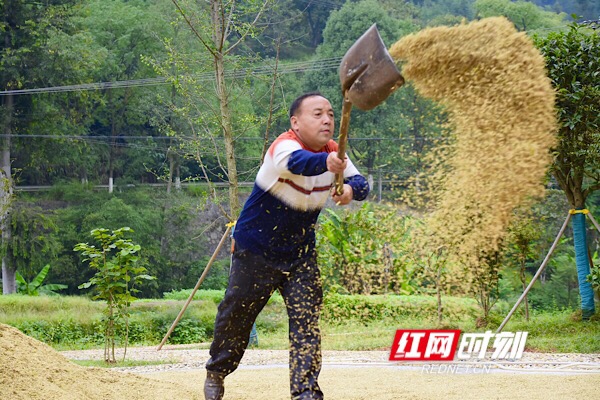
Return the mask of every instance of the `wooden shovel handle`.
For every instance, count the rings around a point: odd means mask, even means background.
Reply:
[[[346,148],[348,136],[348,129],[352,104],[348,98],[345,92],[344,96],[340,126],[338,144],[338,157],[343,160],[345,159]],[[344,191],[343,186],[344,183],[343,174],[335,174],[335,190],[337,195],[341,195]]]

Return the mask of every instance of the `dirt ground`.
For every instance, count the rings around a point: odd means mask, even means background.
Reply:
[[[533,374],[451,374],[424,374],[420,372],[401,371],[383,367],[332,368],[324,367],[321,376],[320,383],[326,398],[343,400],[404,399],[426,400],[431,399],[543,399],[586,399],[597,397],[600,375],[574,375],[556,376]],[[227,379],[225,399],[251,400],[274,399],[289,399],[287,370],[282,368],[270,369],[239,370]],[[180,385],[186,384],[191,390],[198,389],[203,378],[203,374],[199,372],[160,373],[152,378]]]
[[[484,366],[466,367],[453,372],[421,365],[409,367],[385,361],[385,352],[324,352],[324,362],[320,382],[326,398],[344,400],[373,399],[544,399],[583,399],[596,398],[600,379],[600,355],[563,355],[534,361],[510,371],[500,368],[485,370]],[[202,386],[205,372],[202,367],[208,356],[207,350],[172,347],[158,352],[153,348],[130,349],[128,359],[162,359],[170,364],[112,370],[80,367],[68,359],[101,359],[102,351],[59,352],[13,328],[0,324],[0,398],[14,400],[122,400],[203,399]],[[227,378],[225,399],[237,400],[288,399],[288,374],[285,351],[252,350],[248,352],[240,369]],[[560,373],[547,367],[551,365],[565,367]]]

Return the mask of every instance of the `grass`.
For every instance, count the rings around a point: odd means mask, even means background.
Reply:
[[[418,316],[418,315],[362,322],[358,319],[348,319],[342,322],[333,322],[325,320],[321,322],[322,346],[324,350],[390,350],[396,329],[459,329],[463,332],[484,332],[488,330],[495,332],[506,315],[504,311],[490,315],[490,325],[477,328],[475,318],[448,319],[440,326],[435,318]],[[525,321],[523,315],[516,313],[503,329],[504,332],[529,331],[526,350],[536,352],[585,353],[600,353],[600,314],[588,321],[582,322],[578,313],[572,310],[560,310],[562,311],[533,312],[529,321]],[[257,326],[259,337],[259,348],[268,349],[288,349],[287,319],[284,309],[273,308],[262,311],[257,320]],[[273,321],[279,317],[277,329],[263,329],[264,321]]]
[[[526,321],[521,315],[508,322],[504,330],[509,332],[522,331],[529,331],[527,342],[526,351],[578,353],[600,353],[600,315],[596,314],[591,320],[582,322],[580,313],[569,310],[550,312],[533,312],[530,321]]]
[[[194,300],[208,300],[212,301],[216,304],[220,303],[223,298],[224,294],[224,290],[198,290],[194,295]],[[168,300],[187,300],[192,293],[193,289],[186,289],[182,290],[167,292],[163,293],[163,299]],[[153,301],[151,300],[140,300],[143,301]]]
[[[507,313],[504,306],[490,316],[488,326],[476,327],[476,319],[472,316],[446,318],[440,326],[435,317],[414,314],[365,322],[356,317],[334,322],[326,320],[321,321],[322,344],[323,350],[388,350],[391,346],[396,329],[459,329],[464,332],[484,332],[488,330],[495,332]],[[517,312],[504,328],[504,332],[529,331],[526,351],[552,352],[600,353],[600,314],[586,322],[582,322],[578,313],[571,310],[560,311],[534,311],[529,321],[525,321],[524,316]],[[257,327],[259,335],[259,348],[268,349],[288,349],[287,317],[283,306],[272,305],[266,307],[257,319]],[[408,301],[414,303],[414,299]]]
[[[374,323],[367,325],[363,325],[352,323],[343,325],[323,323],[321,324],[322,342],[322,349],[327,350],[374,350],[389,349],[391,345],[395,332],[395,328],[388,324],[384,323]],[[287,350],[289,347],[287,324],[284,329],[266,332],[260,329],[260,324],[258,324],[259,349]]]
[[[14,294],[0,296],[0,322],[11,325],[17,325],[23,322],[39,320],[52,321],[62,321],[71,319],[76,320],[81,323],[91,323],[101,313],[104,307],[102,303],[92,301],[85,297],[75,296],[29,296]]]
[[[438,325],[434,298],[425,296],[345,296],[337,295],[326,298],[321,325],[323,350],[357,350],[390,349],[396,329],[459,329],[465,332],[495,331],[507,314],[507,305],[500,305],[490,317],[488,327],[476,327],[477,308],[472,299],[444,297],[444,321]],[[102,314],[103,304],[81,297],[33,297],[0,295],[0,323],[12,325],[60,350],[73,349],[102,348],[103,342],[97,326]],[[561,352],[600,353],[600,315],[581,323],[580,314],[572,310],[542,311],[533,310],[530,321],[525,321],[520,309],[504,328],[506,332],[529,331],[526,350],[541,352]],[[181,299],[159,300],[135,301],[132,307],[130,345],[157,345],[185,302]],[[199,300],[191,303],[180,325],[181,331],[168,343],[200,343],[200,348],[206,348],[211,341],[218,300],[223,291],[199,291]],[[288,349],[288,323],[285,306],[280,296],[276,294],[258,316],[259,349]],[[187,299],[188,294],[174,294]]]
[[[131,360],[125,360],[119,360],[115,363],[108,363],[102,360],[70,360],[75,364],[86,367],[114,368],[129,367],[148,366],[170,364],[175,363],[172,361],[153,361]]]
[[[322,337],[323,349],[328,350],[389,350],[393,340],[396,328],[388,323],[376,322],[364,326],[354,324],[332,325],[324,324],[322,331]]]

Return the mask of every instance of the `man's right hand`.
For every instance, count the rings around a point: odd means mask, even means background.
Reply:
[[[347,165],[347,161],[345,159],[341,160],[338,156],[336,152],[331,152],[328,156],[326,162],[327,166],[327,170],[335,174],[343,174],[344,171]]]

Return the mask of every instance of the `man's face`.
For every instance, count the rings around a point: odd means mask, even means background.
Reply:
[[[332,139],[334,132],[334,115],[332,107],[329,101],[323,97],[319,96],[311,96],[303,100],[296,114],[290,118],[292,128],[305,145],[313,150],[318,151]]]

